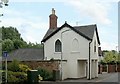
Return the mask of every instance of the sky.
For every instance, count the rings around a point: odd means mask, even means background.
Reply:
[[[102,50],[116,50],[118,45],[118,1],[120,0],[27,0],[10,0],[9,2],[9,6],[2,6],[4,7],[0,9],[0,13],[2,13],[5,15],[2,17],[0,17],[1,23],[0,21],[0,26],[10,27],[8,26],[16,27],[21,34],[22,38],[27,42],[40,43],[42,39],[49,27],[49,16],[51,13],[52,8],[54,8],[57,16],[58,16],[58,27],[59,27],[65,23],[66,20],[68,24],[72,26],[81,26],[85,25],[96,24],[97,26],[99,36],[101,44],[100,47],[101,45]]]

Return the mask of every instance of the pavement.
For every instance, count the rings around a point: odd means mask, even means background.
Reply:
[[[98,78],[93,78],[95,79],[88,80],[85,78],[74,80],[64,80],[64,82],[118,82],[118,73],[117,72],[115,73],[109,73],[103,72],[103,73],[98,75]]]
[[[105,84],[120,84],[118,81],[118,80],[120,80],[120,77],[118,77],[120,75],[120,73],[117,73],[117,72],[116,73],[106,73],[106,72],[104,72],[101,74],[98,75],[98,78],[94,78],[94,79],[88,80],[86,78],[81,78],[81,79],[67,79],[67,80],[63,80],[63,81],[56,81],[55,83],[54,81],[41,81],[40,84],[74,84],[75,83],[75,84],[100,84],[103,83],[104,84],[105,83]],[[118,74],[119,74],[119,75]],[[119,78],[119,79],[118,79]]]

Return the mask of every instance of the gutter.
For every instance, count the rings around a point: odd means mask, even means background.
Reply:
[[[92,41],[90,41],[89,44],[89,76],[88,80],[90,80],[90,73],[91,75],[90,68],[90,60],[91,62],[90,55],[90,45]]]

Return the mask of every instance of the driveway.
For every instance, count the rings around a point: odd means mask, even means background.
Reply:
[[[89,80],[86,79],[86,78],[75,80],[64,80],[64,82],[118,82],[118,73],[107,73],[103,72],[102,74],[99,74],[98,78],[93,79]],[[120,73],[119,72],[119,74],[120,74]],[[120,80],[120,79],[119,78],[119,80]]]
[[[120,84],[118,81],[118,78],[119,78],[120,81],[120,77],[117,76],[119,76],[120,76],[120,72],[119,75],[117,74],[119,73],[101,73],[103,74],[99,74],[99,77],[94,79],[88,80],[86,78],[80,79],[70,79],[72,80],[68,79],[70,80],[56,81],[57,82],[51,81],[41,81],[40,84]]]

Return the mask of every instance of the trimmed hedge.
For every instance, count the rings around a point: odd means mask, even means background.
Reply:
[[[19,64],[19,70],[20,72],[24,72],[27,73],[27,71],[31,70],[27,65],[23,64]]]
[[[8,71],[8,82],[13,82],[17,83],[18,82],[26,82],[27,80],[27,74],[23,72],[16,72]]]

